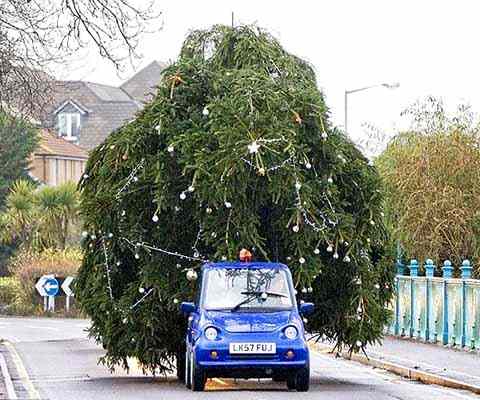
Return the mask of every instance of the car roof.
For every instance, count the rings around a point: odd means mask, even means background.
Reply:
[[[289,269],[285,264],[274,262],[258,262],[254,261],[250,262],[230,261],[223,261],[221,262],[209,262],[202,265],[202,269],[210,269],[229,268],[227,269],[235,268],[242,269],[246,268],[257,269]]]

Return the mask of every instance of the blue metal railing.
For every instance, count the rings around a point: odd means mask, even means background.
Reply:
[[[394,312],[394,318],[388,329],[388,333],[395,335],[419,339],[429,342],[455,346],[470,349],[476,349],[480,340],[480,280],[471,278],[472,274],[472,265],[468,260],[464,260],[460,268],[461,272],[461,278],[453,278],[454,267],[450,261],[444,261],[442,269],[442,277],[434,277],[436,267],[431,259],[425,261],[424,268],[425,276],[419,276],[420,266],[416,260],[411,260],[408,266],[403,265],[399,259],[396,264],[397,274],[395,281],[396,292],[392,305]],[[410,274],[405,275],[406,268]]]

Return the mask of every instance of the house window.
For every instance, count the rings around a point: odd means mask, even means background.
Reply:
[[[71,141],[77,140],[79,136],[80,126],[80,113],[58,113],[58,131],[60,136],[67,140],[73,140]]]

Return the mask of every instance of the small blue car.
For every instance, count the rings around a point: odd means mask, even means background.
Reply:
[[[201,278],[195,303],[181,303],[181,309],[188,317],[188,325],[186,337],[186,361],[185,376],[186,386],[194,391],[203,391],[208,378],[218,377],[233,378],[271,378],[277,381],[286,381],[288,388],[300,391],[309,391],[309,351],[305,336],[302,316],[313,312],[314,307],[313,303],[304,303],[297,307],[291,274],[287,266],[279,263],[261,262],[220,262],[203,264]]]

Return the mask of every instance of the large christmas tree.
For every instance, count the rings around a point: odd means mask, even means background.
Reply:
[[[204,260],[235,260],[241,247],[251,249],[256,259],[284,262],[291,268],[299,298],[316,303],[316,313],[309,318],[307,329],[335,340],[340,345],[356,350],[380,338],[389,314],[386,308],[392,295],[393,273],[386,230],[382,222],[382,199],[379,177],[375,169],[343,133],[330,124],[328,110],[312,69],[305,61],[286,52],[274,38],[260,28],[216,26],[209,30],[192,32],[186,40],[178,60],[165,70],[155,98],[136,118],[109,136],[91,155],[82,181],[85,255],[76,286],[81,305],[92,319],[91,333],[106,349],[105,363],[110,367],[126,363],[127,357],[136,357],[147,370],[173,370],[176,355],[183,354],[186,320],[179,311],[178,302],[193,300],[196,271]]]

